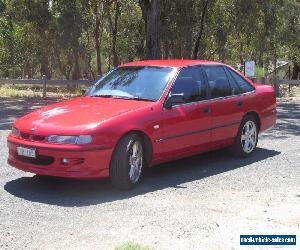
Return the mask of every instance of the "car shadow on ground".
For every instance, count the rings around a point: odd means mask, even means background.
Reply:
[[[40,108],[46,105],[52,104],[59,101],[59,99],[55,98],[51,98],[29,97],[25,98],[15,97],[1,97],[0,100],[1,105],[0,106],[0,130],[10,130],[13,123],[16,119],[26,114],[31,112],[36,109]]]
[[[124,191],[113,188],[108,179],[83,181],[84,180],[73,180],[60,178],[42,177],[37,176],[29,177],[24,177],[7,182],[4,187],[6,191],[15,196],[26,200],[41,203],[69,207],[77,207],[93,205],[125,199],[168,188],[184,188],[185,183],[199,180],[225,172],[244,167],[250,167],[252,163],[264,160],[280,154],[280,152],[261,148],[257,148],[256,152],[249,158],[234,158],[228,155],[227,150],[221,150],[207,153],[159,165],[146,171],[140,184],[135,189]]]

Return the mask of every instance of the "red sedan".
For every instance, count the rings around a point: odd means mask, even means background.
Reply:
[[[47,106],[24,116],[16,121],[8,138],[9,155],[8,163],[16,168],[41,175],[82,178],[110,177],[113,186],[126,189],[133,187],[139,182],[143,169],[164,162],[220,148],[228,147],[235,155],[245,157],[254,153],[258,139],[258,133],[272,127],[276,120],[276,100],[273,88],[267,85],[254,84],[231,67],[217,62],[194,60],[159,60],[155,61],[141,61],[124,64],[106,74],[88,91],[86,95]]]

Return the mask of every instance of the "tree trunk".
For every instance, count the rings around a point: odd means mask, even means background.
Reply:
[[[100,33],[101,35],[100,28],[100,21],[98,13],[98,4],[99,3],[95,2],[93,10],[93,12],[95,20],[94,34],[95,44],[96,55],[97,73],[98,75],[102,75],[102,71],[101,66],[102,68],[101,55],[101,42]]]
[[[205,21],[205,17],[207,13],[208,8],[209,0],[206,0],[204,3],[202,11],[200,23],[200,27],[199,31],[195,44],[194,50],[193,59],[197,59],[199,51],[200,45],[201,45],[201,41],[203,34]]]
[[[139,3],[141,7],[144,21],[145,22],[146,36],[146,58],[149,59],[161,59],[160,37],[160,26],[161,4],[161,0],[140,0]]]
[[[93,54],[89,53],[87,55],[87,74],[86,78],[88,79],[92,79],[95,80],[95,75],[92,68],[92,55]],[[90,35],[89,30],[86,31],[87,42],[88,44],[92,43],[90,41]]]
[[[183,21],[181,27],[182,25],[183,46],[181,47],[183,47],[181,55],[184,59],[191,59],[193,48],[192,40],[192,36],[193,32],[192,33],[193,23],[193,17],[192,12],[193,14],[194,1],[192,0],[187,0],[183,1],[179,0],[178,2],[177,0],[177,4],[180,9],[182,9],[182,15]]]
[[[45,75],[46,75],[47,79],[50,79],[51,77],[49,67],[49,61],[47,56],[42,56],[41,61],[41,67],[40,72],[42,76]]]
[[[80,74],[79,59],[78,51],[76,51],[78,50],[74,51],[74,68],[72,76],[72,80],[76,80],[80,79]]]
[[[41,65],[40,72],[42,76],[45,75],[46,75],[47,79],[50,79],[51,77],[50,71],[49,68],[49,59],[47,53],[43,52],[43,54],[41,58]]]
[[[300,78],[300,63],[296,62],[294,62],[293,64],[292,79],[294,80],[298,80],[296,79]]]
[[[112,63],[114,67],[118,66],[119,62],[118,53],[117,55],[116,47],[118,28],[118,19],[120,15],[120,4],[118,0],[116,0],[115,3],[115,10],[114,17],[114,21],[113,23],[111,15],[109,12],[109,19],[110,27],[112,35],[111,51],[112,55]]]

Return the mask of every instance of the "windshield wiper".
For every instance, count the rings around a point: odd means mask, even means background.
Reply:
[[[114,96],[112,95],[90,95],[90,97],[100,97],[109,98]]]
[[[127,97],[125,96],[112,95],[108,94],[103,94],[105,95],[91,95],[91,97],[96,97],[111,98],[121,98],[119,99],[126,98],[127,100]]]
[[[128,98],[131,99],[144,101],[148,101],[155,102],[155,100],[148,98],[147,98],[136,96]]]
[[[148,101],[155,102],[155,100],[147,98],[140,97],[136,96],[124,96],[112,95],[106,94],[104,95],[91,95],[91,97],[98,97],[109,98],[122,99],[135,100]]]

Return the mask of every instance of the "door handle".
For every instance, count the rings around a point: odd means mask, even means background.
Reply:
[[[211,111],[210,107],[205,107],[204,109],[203,107],[203,112],[206,113],[212,112]]]
[[[243,101],[238,101],[236,104],[236,106],[240,107],[243,106]]]

